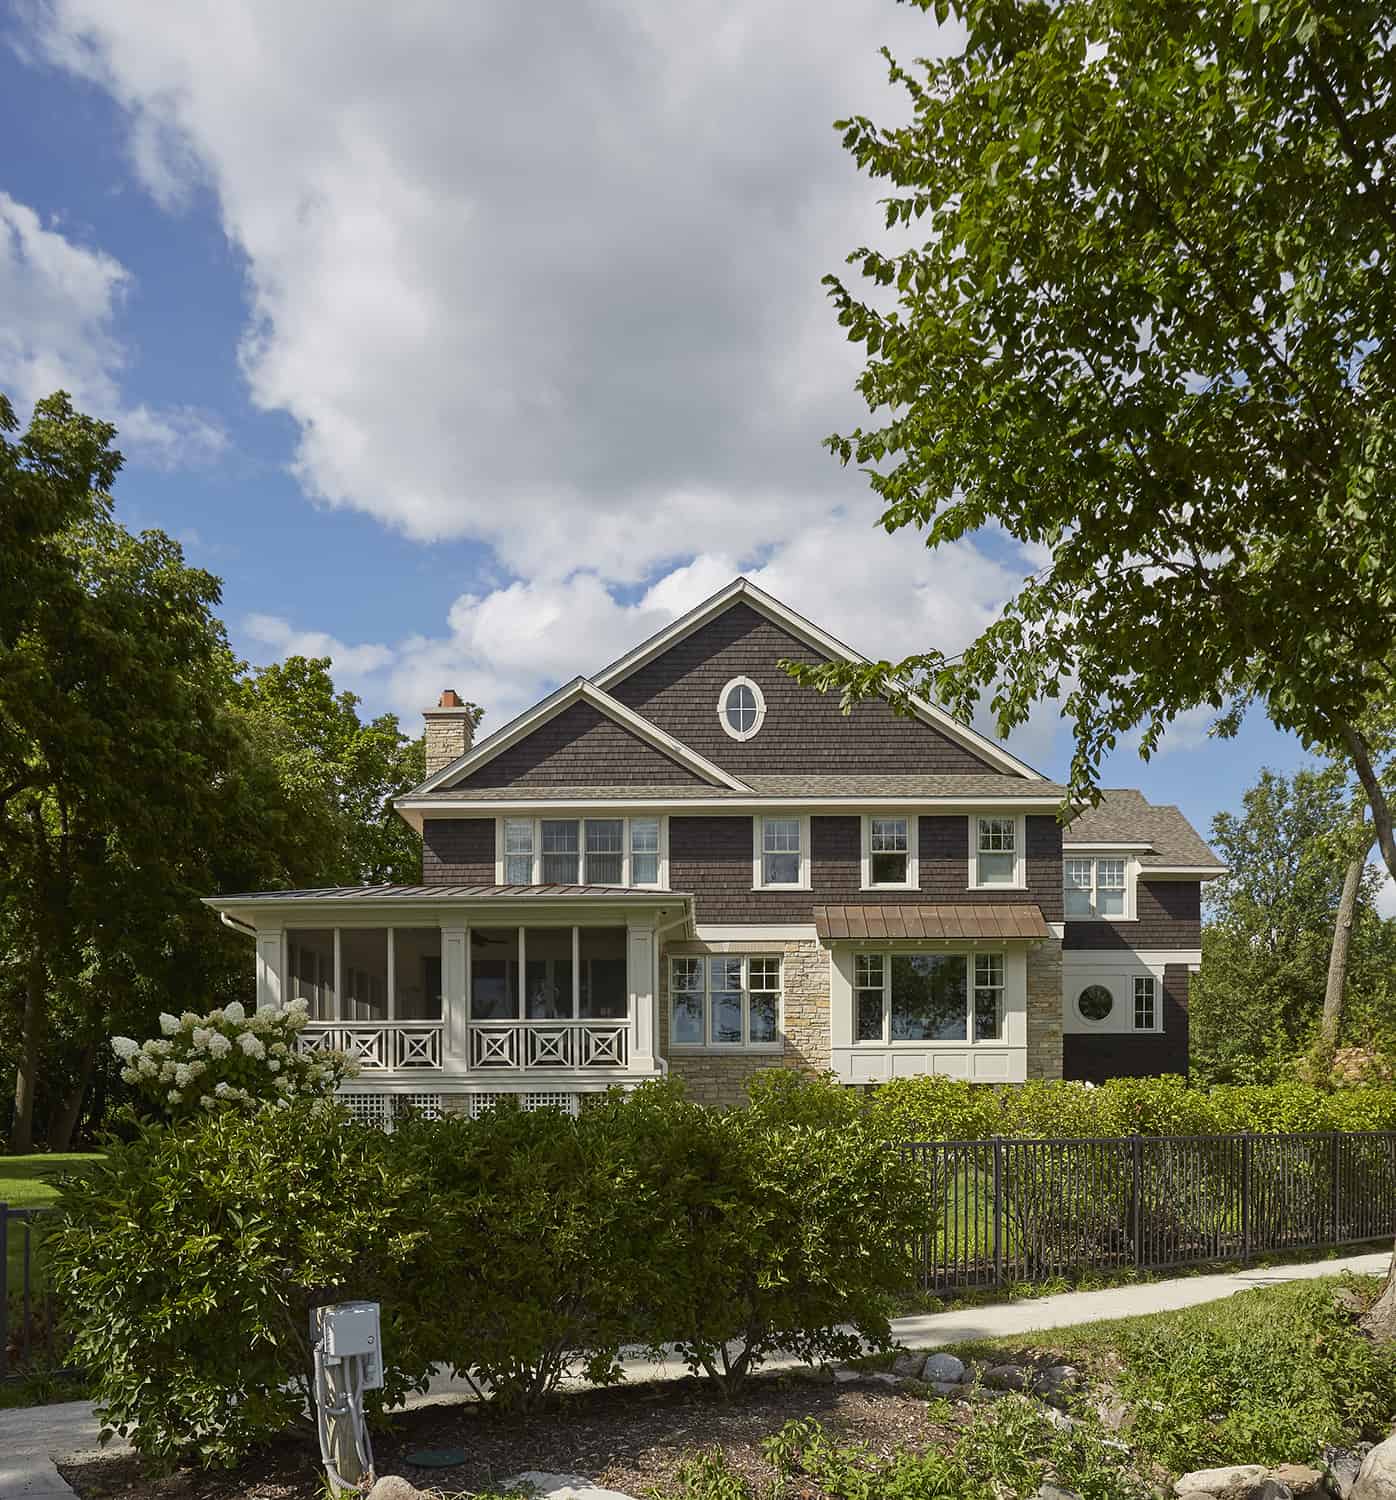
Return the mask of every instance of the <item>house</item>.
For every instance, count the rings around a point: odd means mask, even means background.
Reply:
[[[233,894],[208,903],[255,940],[258,1002],[307,1001],[306,1047],[344,1047],[363,1066],[346,1095],[365,1118],[388,1119],[395,1099],[428,1110],[485,1108],[501,1094],[521,1094],[524,1107],[576,1107],[582,1093],[674,1072],[709,1102],[738,1103],[749,1075],[771,1065],[832,1072],[851,1086],[929,1072],[989,1083],[1187,1070],[1189,977],[1200,962],[1200,886],[1224,869],[1179,811],[1120,789],[1061,828],[1057,815],[1067,792],[973,729],[926,702],[908,717],[875,700],[844,714],[836,700],[796,685],[777,663],[857,658],[829,634],[741,578],[589,679],[579,677],[474,745],[471,712],[449,691],[426,715],[427,779],[396,804],[423,839],[422,884]]]

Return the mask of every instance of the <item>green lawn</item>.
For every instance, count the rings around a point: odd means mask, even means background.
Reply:
[[[42,1207],[56,1199],[56,1192],[46,1179],[56,1173],[65,1171],[102,1158],[98,1153],[54,1153],[19,1156],[0,1156],[0,1203],[16,1207]],[[9,1228],[9,1247],[7,1261],[7,1283],[12,1297],[22,1295],[25,1231],[19,1223],[11,1221]],[[35,1266],[32,1273],[37,1281],[41,1273],[41,1245],[36,1237],[34,1249]]]

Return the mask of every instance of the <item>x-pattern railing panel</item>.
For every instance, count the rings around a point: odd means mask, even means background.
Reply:
[[[310,1053],[326,1050],[340,1050],[356,1061],[364,1071],[441,1069],[443,1054],[442,1043],[443,1027],[441,1022],[387,1022],[383,1023],[311,1023],[298,1036],[299,1051]]]
[[[563,1021],[504,1021],[473,1022],[470,1028],[469,1058],[471,1067],[515,1068],[522,1070],[553,1070],[561,1068],[624,1068],[628,1061],[629,1028],[627,1022]]]

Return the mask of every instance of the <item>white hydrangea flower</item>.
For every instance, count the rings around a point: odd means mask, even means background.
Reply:
[[[177,1072],[177,1064],[171,1060],[167,1060],[161,1065],[159,1074],[160,1080],[165,1083],[169,1083],[175,1079]]]
[[[207,1064],[201,1060],[192,1060],[187,1065],[191,1079],[196,1078],[207,1071]]]
[[[159,1070],[154,1059],[142,1053],[136,1056],[136,1066],[140,1074],[144,1077],[156,1077]]]
[[[215,1034],[209,1027],[197,1026],[192,1031],[192,1046],[195,1051],[202,1051],[207,1049],[211,1036]]]
[[[289,1002],[287,1009],[287,1014],[308,1014],[309,1005],[307,1000],[303,997],[297,997]]]
[[[289,1078],[281,1076],[274,1080],[274,1087],[279,1093],[286,1094],[292,1092],[294,1086]]]
[[[232,1049],[232,1043],[226,1036],[218,1032],[213,1032],[210,1036],[207,1049],[212,1057],[221,1058],[227,1055]]]
[[[284,1041],[276,1041],[271,1044],[269,1050],[272,1055],[279,1057],[289,1055],[290,1049]]]
[[[237,1039],[237,1044],[244,1054],[251,1058],[259,1060],[265,1058],[266,1054],[265,1046],[259,1038],[251,1032],[242,1032]]]
[[[167,1101],[173,1105],[177,1105],[181,1103],[183,1097],[181,1091],[177,1088],[168,1091],[167,1096]]]
[[[246,1010],[240,1002],[235,1001],[228,1004],[222,1012],[222,1018],[230,1022],[241,1023],[246,1019]]]
[[[117,1036],[112,1039],[112,1050],[118,1058],[124,1060],[129,1060],[135,1057],[140,1051],[139,1045],[134,1039],[123,1036]]]
[[[206,1109],[211,1108],[215,1102],[214,1096],[209,1094],[203,1094],[200,1099],[201,1106]]]
[[[280,1071],[282,1064],[277,1058],[271,1058],[268,1062],[268,1071],[274,1074]]]
[[[179,1018],[170,1013],[160,1013],[159,1022],[162,1033],[168,1037],[172,1037],[180,1030],[180,1023]]]
[[[222,1098],[227,1097],[232,1091],[231,1086],[225,1081],[219,1081],[215,1087],[214,1093],[217,1097]]]
[[[135,1084],[141,1076],[135,1068],[127,1066],[120,1070],[120,1075],[123,1081],[129,1084]]]
[[[199,1025],[201,1017],[191,1011],[186,1011],[180,1015],[180,1026],[184,1029],[191,1029]]]
[[[219,1007],[215,1007],[209,1011],[205,1018],[206,1022],[213,1023],[221,1021],[225,1018],[225,1012],[223,1008]]]

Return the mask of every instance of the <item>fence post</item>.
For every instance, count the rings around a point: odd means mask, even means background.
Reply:
[[[1131,1136],[1132,1156],[1132,1235],[1134,1243],[1136,1270],[1142,1270],[1144,1262],[1142,1234],[1142,1143],[1141,1138],[1137,1133]]]
[[[1330,1186],[1331,1208],[1331,1243],[1336,1246],[1341,1243],[1340,1192],[1341,1134],[1335,1130],[1330,1133]]]
[[[1242,1261],[1248,1261],[1251,1256],[1251,1201],[1252,1179],[1252,1136],[1250,1132],[1245,1132],[1242,1137],[1241,1223],[1242,1231]]]
[[[1003,1148],[1002,1137],[996,1135],[993,1139],[993,1242],[995,1277],[995,1284],[1001,1286],[1004,1280],[1003,1249],[1002,1152]]]

